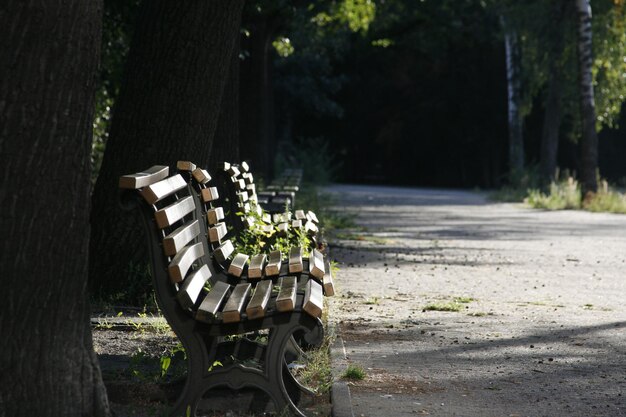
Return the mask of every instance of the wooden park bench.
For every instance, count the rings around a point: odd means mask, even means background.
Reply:
[[[301,169],[294,169],[290,168],[285,170],[275,178],[273,179],[271,183],[262,190],[257,193],[259,202],[265,209],[271,213],[279,213],[283,211],[286,205],[294,208],[296,195],[299,190],[303,174]]]
[[[264,232],[269,234],[275,231],[283,237],[296,230],[302,233],[306,233],[312,241],[312,248],[320,248],[321,239],[319,235],[319,220],[314,212],[301,210],[284,210],[286,204],[282,204],[283,212],[268,213],[259,202],[261,198],[257,193],[253,175],[250,171],[249,165],[245,162],[238,164],[225,163],[219,173],[221,188],[228,201],[230,223],[240,232],[247,229],[259,228]],[[291,201],[295,201],[295,197],[290,197]]]
[[[251,387],[265,392],[275,411],[305,416],[300,404],[312,392],[299,383],[288,369],[288,360],[301,353],[293,335],[307,335],[313,342],[323,336],[323,327],[320,319],[323,307],[324,281],[323,266],[316,257],[309,260],[300,258],[286,259],[274,252],[268,257],[235,253],[227,228],[223,223],[223,211],[217,189],[210,184],[211,178],[206,171],[188,162],[179,162],[179,173],[170,176],[168,166],[155,166],[145,171],[120,177],[119,186],[123,189],[121,201],[123,208],[139,210],[147,233],[153,281],[157,301],[165,317],[185,348],[187,360],[187,375],[183,389],[171,412],[171,416],[197,416],[203,414],[207,405],[202,398],[205,393],[217,387],[226,387],[233,390]]]

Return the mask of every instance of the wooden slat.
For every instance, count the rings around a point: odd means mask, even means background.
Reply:
[[[246,309],[246,313],[249,319],[254,319],[264,317],[267,306],[271,295],[272,285],[272,280],[266,280],[258,283],[255,288],[254,293]]]
[[[182,161],[178,161],[176,166],[179,171],[186,171],[190,172],[195,170],[197,167],[195,164],[189,161],[185,161],[181,160]]]
[[[302,248],[300,247],[291,247],[289,254],[289,273],[299,273],[303,271]]]
[[[236,285],[223,309],[223,313],[222,318],[224,323],[232,323],[240,321],[245,302],[250,292],[251,284],[247,283],[243,283]]]
[[[205,297],[199,307],[195,315],[196,320],[209,323],[215,320],[220,307],[222,304],[231,286],[221,281],[217,281]]]
[[[251,173],[247,172],[243,174],[242,173],[241,178],[245,181],[247,185],[250,185],[254,183],[253,176]]]
[[[209,225],[214,225],[224,219],[224,212],[222,207],[218,207],[211,209],[207,210],[207,221]]]
[[[289,223],[285,222],[277,225],[277,231],[279,236],[287,236],[287,235],[289,228]]]
[[[196,168],[192,173],[193,176],[196,181],[201,184],[205,184],[211,180],[211,177],[207,171],[201,168]]]
[[[280,288],[278,296],[276,300],[276,307],[278,311],[283,312],[292,311],[295,307],[296,296],[297,286],[297,281],[296,277],[289,276],[280,279],[279,282]]]
[[[323,280],[323,284],[324,294],[326,296],[334,296],[335,292],[334,288],[334,284],[332,276],[331,268],[329,263],[325,263],[325,272]]]
[[[195,209],[195,205],[192,196],[187,196],[164,208],[155,212],[155,219],[159,228],[164,228],[172,225]]]
[[[257,254],[252,257],[250,263],[248,270],[248,279],[258,279],[262,278],[263,274],[263,270],[266,262],[267,256],[264,254]]]
[[[240,168],[243,172],[248,173],[250,169],[249,165],[246,161],[242,161],[240,165]]]
[[[211,274],[207,265],[203,265],[202,267],[188,276],[183,283],[177,295],[178,300],[183,309],[191,309],[195,304],[206,281],[210,278]]]
[[[148,169],[148,170],[132,174],[121,176],[119,180],[119,188],[128,189],[136,189],[144,187],[157,182],[165,178],[169,175],[169,166],[156,165]]]
[[[270,224],[272,223],[272,219],[270,214],[268,213],[264,213],[262,216],[263,223],[264,222],[268,224]]]
[[[168,196],[171,195],[187,186],[186,182],[180,174],[175,175],[145,187],[141,191],[141,195],[148,204],[154,204],[159,201]]]
[[[269,259],[268,263],[265,268],[265,275],[270,276],[278,275],[280,271],[282,261],[281,258],[281,252],[278,250],[270,252]]]
[[[221,223],[218,223],[214,226],[209,228],[208,231],[208,236],[211,243],[221,243],[221,239],[227,234],[227,228],[225,223],[223,222],[219,222]]]
[[[273,226],[271,225],[264,225],[259,228],[263,231],[263,232],[267,234],[271,234],[273,231]]]
[[[315,213],[314,212],[309,210],[306,215],[308,220],[309,220],[317,224],[319,224],[319,221]]]
[[[313,249],[310,255],[309,260],[309,264],[310,274],[321,281],[323,279],[325,271],[324,260],[322,253],[317,249]]]
[[[297,229],[298,229],[302,227],[302,220],[292,220],[291,225],[292,228]]]
[[[226,240],[226,241],[222,243],[219,247],[215,249],[213,253],[215,258],[220,264],[225,262],[227,258],[231,255],[234,250],[234,246],[230,240]]]
[[[303,310],[313,317],[321,317],[323,306],[323,293],[322,286],[317,282],[313,280],[309,280],[306,285],[305,294],[303,302]]]
[[[248,192],[250,196],[256,196],[256,185],[254,184],[248,184],[246,187],[246,189]]]
[[[215,187],[206,187],[208,188],[203,188],[201,191],[201,195],[203,202],[207,203],[218,199],[219,197],[219,193],[217,188]]]
[[[243,203],[249,200],[249,197],[247,192],[245,191],[240,191],[242,192],[238,192],[237,195],[240,202]]]
[[[228,269],[228,273],[234,276],[239,277],[241,276],[248,260],[249,256],[242,253],[237,253],[234,257]]]
[[[173,256],[192,240],[200,234],[200,228],[198,220],[195,220],[184,224],[172,232],[163,239],[163,249],[166,256]]]
[[[236,177],[240,175],[240,170],[235,166],[234,165],[230,165],[228,169],[226,169],[226,172],[232,177]]]
[[[295,213],[295,218],[298,220],[305,220],[306,218],[306,216],[303,210],[296,210]]]
[[[244,221],[249,229],[253,228],[256,223],[256,219],[252,216],[249,216],[245,217]]]
[[[309,220],[309,221],[306,222],[304,226],[305,232],[310,235],[313,235],[317,233],[319,229],[318,228],[313,222]]]
[[[196,260],[204,255],[204,251],[202,243],[198,243],[184,247],[181,251],[176,254],[168,266],[168,273],[172,282],[177,283],[182,281],[190,267]]]
[[[240,180],[235,181],[235,184],[238,189],[239,190],[241,191],[246,190],[246,184],[244,180],[242,179],[238,179]]]

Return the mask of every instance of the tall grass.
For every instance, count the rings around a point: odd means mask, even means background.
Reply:
[[[550,210],[581,209],[593,212],[605,212],[626,214],[626,196],[610,187],[606,180],[599,180],[600,185],[598,192],[583,200],[579,183],[572,176],[568,176],[566,179],[551,183],[548,192],[543,192],[537,189],[530,189],[527,196],[523,201],[531,207]]]

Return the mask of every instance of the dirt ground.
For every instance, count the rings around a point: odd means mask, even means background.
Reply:
[[[490,203],[481,193],[421,189],[336,185],[325,190],[336,198],[336,208],[353,215],[359,227],[341,235],[330,249],[340,268],[336,278],[339,296],[331,300],[331,318],[339,328],[349,362],[363,366],[368,376],[363,380],[350,382],[355,416],[532,416],[626,416],[626,282],[624,278],[626,257],[626,216],[569,211],[553,212],[534,210],[519,205]]]

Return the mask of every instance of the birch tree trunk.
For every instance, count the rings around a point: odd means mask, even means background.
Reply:
[[[579,144],[580,152],[580,177],[583,196],[588,199],[589,193],[597,192],[598,143],[597,133],[595,127],[596,120],[592,71],[592,32],[591,21],[592,17],[590,0],[576,0],[578,16],[578,50],[579,72],[580,106],[582,125],[581,139]]]
[[[501,23],[503,27],[505,35],[505,46],[507,78],[509,142],[509,155],[510,177],[513,181],[518,180],[523,173],[524,165],[523,121],[523,116],[520,109],[521,99],[521,53],[518,36],[516,31],[508,25],[505,18],[501,16]]]
[[[87,276],[89,229],[90,162],[96,74],[101,42],[102,2],[97,0],[89,1],[76,0],[36,2],[9,0],[0,5],[0,156],[3,174],[0,178],[1,236],[0,253],[2,300],[0,304],[0,416],[15,417],[49,416],[56,417],[108,416],[110,412],[97,358],[93,350],[87,293]]]

